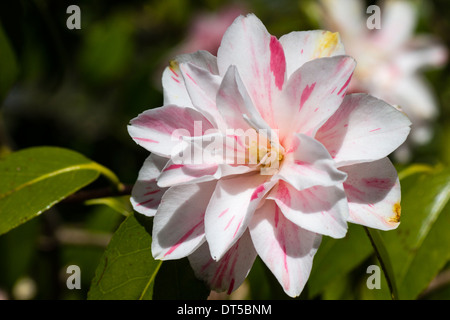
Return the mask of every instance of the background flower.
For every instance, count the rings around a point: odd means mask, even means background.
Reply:
[[[430,34],[415,35],[419,7],[409,1],[390,0],[380,3],[380,29],[369,29],[367,21],[372,12],[366,14],[366,8],[360,0],[324,0],[320,2],[323,8],[321,21],[324,28],[339,32],[345,45],[348,54],[354,56],[358,63],[350,87],[350,92],[367,92],[394,105],[399,106],[410,118],[413,123],[413,129],[408,143],[403,146],[395,154],[397,160],[405,162],[411,160],[410,144],[421,145],[429,143],[433,136],[433,123],[439,115],[439,107],[435,95],[428,82],[420,73],[425,67],[442,67],[447,60],[447,48]]]

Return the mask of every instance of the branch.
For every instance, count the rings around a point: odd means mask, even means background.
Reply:
[[[69,196],[60,202],[62,203],[76,203],[83,202],[88,200],[107,197],[111,197],[127,195],[131,195],[132,185],[124,185],[121,190],[115,190],[110,187],[103,188],[90,190],[83,190]]]

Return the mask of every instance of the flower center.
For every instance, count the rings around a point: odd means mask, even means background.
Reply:
[[[257,139],[253,139],[247,144],[248,150],[247,164],[255,164],[260,167],[261,174],[274,174],[279,168],[280,164],[284,157],[284,148],[278,143],[274,141],[269,140],[267,136],[263,134],[257,134]]]

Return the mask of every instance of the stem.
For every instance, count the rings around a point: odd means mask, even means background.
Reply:
[[[394,274],[392,267],[390,263],[389,257],[383,242],[379,234],[377,234],[375,229],[373,233],[368,227],[363,227],[371,243],[384,274],[390,291],[392,300],[398,300],[398,295],[397,288],[395,283]]]
[[[125,189],[125,185],[122,184],[117,176],[109,169],[95,162],[93,162],[86,165],[82,167],[89,167],[99,172],[106,178],[111,182],[118,192],[123,192]]]
[[[132,185],[125,185],[121,184],[121,190],[113,190],[109,187],[105,188],[89,190],[83,190],[69,196],[60,202],[65,203],[74,203],[83,202],[87,200],[95,199],[100,198],[111,197],[125,195],[131,195]]]

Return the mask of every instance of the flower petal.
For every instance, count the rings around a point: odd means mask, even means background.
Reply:
[[[223,79],[217,94],[217,106],[224,119],[228,128],[247,130],[250,129],[262,129],[271,130],[271,129],[261,116],[255,107],[243,83],[236,67],[237,66],[232,65],[228,69]]]
[[[205,230],[206,236],[213,259],[217,261],[222,258],[227,251],[239,238],[244,232],[255,210],[264,196],[276,182],[267,181],[269,177],[254,173],[253,174],[234,177],[227,179],[221,179],[218,183],[205,214]]]
[[[190,108],[185,108],[173,105],[169,105],[162,107],[148,110],[142,113],[137,117],[131,120],[128,128],[128,132],[135,142],[150,151],[160,156],[169,157],[180,150],[182,144],[180,138],[184,136],[197,136],[202,135],[208,130],[213,129],[211,123],[200,113]]]
[[[404,111],[412,120],[414,124],[424,120],[435,120],[439,113],[439,109],[436,97],[432,92],[430,85],[424,79],[417,75],[414,76],[406,77],[398,81],[395,86],[391,87],[392,91],[391,93],[392,97],[391,100],[395,99],[397,104],[401,106]]]
[[[252,242],[248,231],[246,231],[218,262],[212,259],[210,254],[210,250],[206,242],[194,252],[188,258],[195,273],[198,278],[205,281],[211,288],[217,291],[225,291],[229,294],[239,287],[245,279],[251,268],[257,255]]]
[[[130,201],[134,210],[147,216],[154,216],[159,205],[162,197],[166,190],[167,189],[158,187],[156,180],[167,161],[167,159],[151,154],[145,161],[139,172],[137,180],[133,187]]]
[[[415,37],[408,42],[408,48],[402,50],[393,57],[392,62],[396,69],[397,73],[400,73],[405,76],[412,76],[419,70],[425,67],[436,67],[443,66],[446,62],[448,58],[448,49],[431,37],[423,36],[421,37]]]
[[[384,230],[389,230],[394,229],[398,226],[401,212],[400,201],[401,197],[400,186],[396,170],[388,158],[384,158],[377,161],[342,167],[340,169],[348,173],[348,179],[344,184],[344,188],[348,199],[350,215],[348,221],[373,228]]]
[[[280,109],[276,116],[279,123],[290,124],[280,128],[280,136],[282,140],[287,134],[285,133],[302,133],[313,136],[318,128],[338,109],[346,93],[355,66],[355,62],[353,58],[346,56],[338,56],[334,57],[316,59],[305,63],[290,77],[287,85],[283,93],[283,99],[284,103],[280,103]],[[286,140],[284,145],[289,144]]]
[[[340,171],[335,167],[335,163],[326,149],[320,142],[304,134],[296,134],[290,149],[287,150],[281,168],[276,177],[286,181],[298,190],[302,190],[318,185],[325,186],[329,186],[341,184],[346,178],[346,174]]]
[[[404,114],[381,100],[365,94],[353,94],[345,97],[341,106],[337,111],[317,132],[316,137],[328,150],[335,161],[337,167],[356,163],[376,160],[384,157],[391,153],[404,142],[410,130],[410,121]]]
[[[153,223],[152,242],[152,253],[155,259],[161,259],[166,260],[182,258],[189,255],[195,250],[205,241],[204,232],[204,214],[210,198],[215,188],[216,182],[206,182],[204,183],[178,186],[168,189],[155,216]]]
[[[312,31],[296,31],[282,36],[279,40],[283,47],[286,58],[286,68],[288,78],[299,68],[305,63],[316,58],[337,56],[340,55],[345,55],[345,50],[340,38],[339,34],[321,30],[316,30]]]
[[[215,175],[218,170],[218,165],[214,163],[210,164],[209,163],[201,164],[177,164],[170,160],[164,168],[161,173],[158,179],[158,186],[163,187],[167,187],[189,183],[197,183],[211,180],[216,179]]]
[[[193,107],[182,76],[179,67],[179,63],[191,63],[199,67],[209,71],[214,74],[218,74],[217,63],[217,58],[207,51],[198,51],[191,54],[185,54],[177,56],[175,59],[171,60],[168,67],[163,71],[162,82],[164,94],[164,105],[174,104],[185,107]]]
[[[278,185],[273,189],[267,197],[267,199],[274,199],[286,218],[298,226],[310,231],[336,238],[340,238],[344,237],[347,231],[347,219],[349,214],[346,195],[342,186],[338,186],[326,187],[318,186],[299,191],[283,181],[279,181]]]
[[[302,229],[285,218],[277,206],[273,201],[265,201],[264,205],[256,211],[249,226],[251,237],[257,253],[275,276],[287,294],[292,297],[298,296],[303,289],[308,279],[312,266],[313,258],[321,242],[321,236],[315,233]]]
[[[237,18],[225,33],[218,51],[217,60],[220,75],[224,76],[230,66],[235,65],[238,70],[240,75],[255,106],[260,113],[262,117],[272,128],[277,129],[274,125],[273,120],[276,96],[282,90],[286,77],[285,71],[286,65],[283,48],[277,39],[269,34],[267,30],[260,20],[251,13],[245,17],[241,16]]]
[[[190,63],[182,63],[179,67],[181,71],[187,91],[195,109],[202,113],[214,126],[215,128],[224,129],[224,125],[222,117],[219,112],[216,105],[216,95],[221,82],[221,77],[213,74],[209,71]]]
[[[412,36],[417,22],[416,11],[413,4],[406,1],[386,1],[382,9],[383,11],[381,25],[381,29],[377,30],[372,36],[374,41],[385,50],[390,52],[394,52],[401,46],[405,44],[408,39]]]
[[[364,4],[359,0],[321,0],[320,3],[323,7],[321,20],[326,24],[328,30],[338,30],[342,33],[354,37],[361,37],[367,31],[366,22],[367,16],[364,15],[365,11]]]

